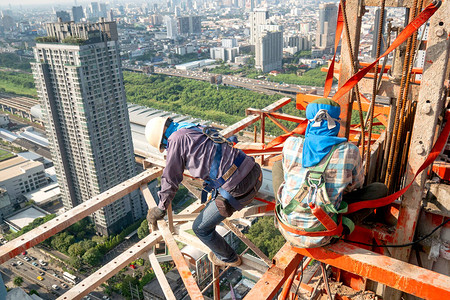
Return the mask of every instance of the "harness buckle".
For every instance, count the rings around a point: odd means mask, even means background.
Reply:
[[[215,143],[219,144],[226,143],[230,145],[232,145],[224,136],[220,134],[218,129],[214,127],[210,126],[208,126],[203,128],[203,133]]]
[[[311,170],[308,170],[305,177],[306,179],[307,184],[310,186],[314,185],[318,187],[321,187],[325,182],[325,180],[323,176],[323,172],[319,172]],[[321,176],[318,176],[319,175]]]

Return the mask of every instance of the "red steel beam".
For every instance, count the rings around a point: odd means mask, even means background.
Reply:
[[[289,243],[286,243],[278,252],[273,259],[274,263],[260,279],[247,295],[244,299],[250,300],[257,299],[272,299],[286,280],[288,278],[301,262],[303,256],[291,250]]]
[[[293,116],[288,114],[275,112],[271,112],[273,113],[269,113],[269,115],[277,119],[284,120],[296,123],[301,123],[305,121],[306,119],[301,117]]]
[[[450,277],[389,257],[378,254],[341,241],[337,243],[323,248],[295,249],[296,253],[307,256],[338,268],[361,276],[413,295],[420,298],[441,300],[450,298]]]
[[[133,191],[139,188],[143,184],[145,184],[162,175],[162,169],[158,168],[151,168],[124,182],[77,206],[76,207],[30,231],[0,247],[0,264],[16,256],[22,252],[36,245],[66,228],[103,207],[123,197]]]

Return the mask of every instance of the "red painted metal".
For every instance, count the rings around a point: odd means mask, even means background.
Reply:
[[[450,181],[450,163],[448,162],[441,161],[437,161],[433,164],[432,171],[442,179],[448,181]]]
[[[291,287],[295,276],[296,274],[296,270],[294,270],[288,278],[286,282],[285,283],[281,296],[280,295],[279,299],[284,300],[286,300],[290,292]]]
[[[395,259],[385,256],[342,242],[337,243],[326,247],[320,248],[302,249],[296,248],[295,252],[315,259],[341,269],[361,276],[378,282],[421,298],[440,300],[450,298],[450,277]]]
[[[287,242],[273,258],[274,263],[256,284],[244,299],[250,300],[259,299],[272,299],[289,276],[297,267],[301,261],[303,256],[291,250],[291,247]]]

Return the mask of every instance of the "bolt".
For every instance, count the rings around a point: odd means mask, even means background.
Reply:
[[[444,35],[444,30],[441,28],[437,28],[435,32],[438,37],[440,37]]]
[[[431,103],[428,102],[426,103],[421,107],[421,111],[422,113],[427,115],[431,113],[432,111]]]
[[[420,155],[422,155],[425,151],[424,147],[422,147],[424,146],[420,144],[416,146],[416,153]]]

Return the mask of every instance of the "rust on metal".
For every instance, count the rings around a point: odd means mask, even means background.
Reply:
[[[203,297],[201,292],[186,262],[184,257],[180,251],[176,242],[171,233],[168,224],[163,220],[159,220],[157,223],[158,228],[161,233],[166,244],[171,254],[172,258],[176,265],[179,273],[184,283],[189,295],[193,299],[202,299]],[[156,203],[147,185],[142,185],[140,189],[149,208],[156,207]]]

